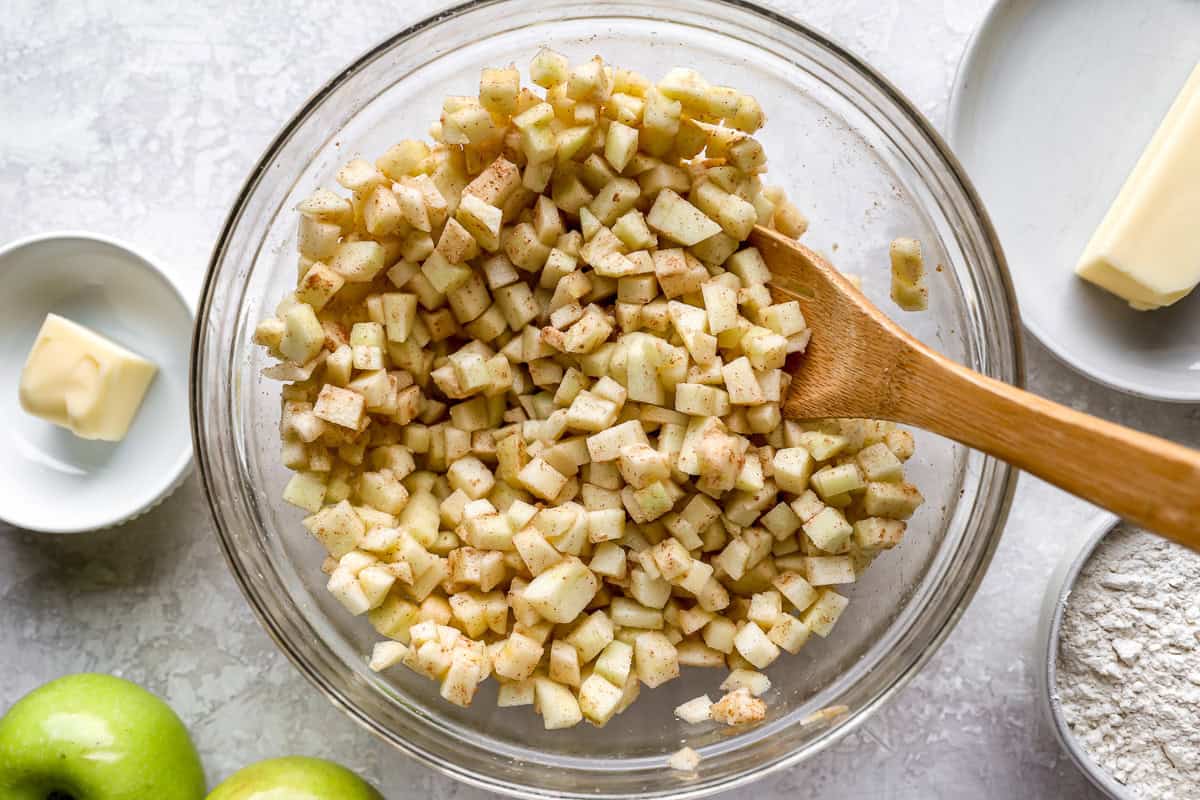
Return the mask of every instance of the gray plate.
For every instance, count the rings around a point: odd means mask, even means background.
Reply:
[[[1148,3],[1125,0],[1001,0],[992,9],[967,49],[957,77],[947,124],[948,137],[986,202],[1006,251],[1025,326],[1061,359],[1093,380],[1132,394],[1175,402],[1200,402],[1200,290],[1165,310],[1136,312],[1119,299],[1075,277],[1073,267],[1086,244],[1200,56],[1200,4],[1192,0],[1158,0]]]

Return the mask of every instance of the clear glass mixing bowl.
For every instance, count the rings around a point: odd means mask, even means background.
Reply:
[[[493,683],[465,710],[439,699],[436,685],[402,668],[376,675],[365,663],[376,634],[364,620],[349,617],[324,589],[321,548],[299,526],[302,513],[279,500],[287,474],[279,462],[277,385],[259,376],[267,361],[251,342],[252,330],[295,281],[295,205],[356,153],[376,155],[400,138],[424,135],[445,94],[474,94],[481,66],[526,63],[545,44],[579,60],[595,55],[656,77],[677,64],[756,95],[770,118],[761,136],[770,159],[770,182],[783,184],[812,221],[805,241],[829,254],[843,269],[863,275],[867,293],[887,308],[889,241],[897,235],[918,236],[925,246],[931,270],[931,309],[902,319],[928,344],[977,370],[1010,383],[1022,381],[1016,310],[1001,252],[979,201],[947,147],[908,101],[877,74],[819,33],[746,3],[711,0],[499,0],[469,4],[430,18],[382,43],[329,81],[282,131],[249,177],[216,247],[200,310],[193,362],[192,413],[196,456],[228,562],[264,626],[299,669],[339,707],[377,735],[442,772],[490,790],[528,797],[693,797],[734,786],[806,759],[858,724],[908,680],[949,632],[974,591],[994,551],[1012,493],[1015,475],[1008,467],[943,439],[922,434],[910,473],[927,498],[901,547],[884,555],[849,593],[853,601],[834,634],[771,666],[768,720],[747,730],[684,725],[670,713],[675,704],[717,687],[718,671],[696,670],[651,692],[606,727],[546,732],[531,709],[496,709]],[[686,742],[704,756],[695,776],[666,770],[663,758]],[[812,712],[836,704],[850,709],[835,726],[805,720]]]

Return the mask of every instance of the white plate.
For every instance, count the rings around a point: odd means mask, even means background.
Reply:
[[[1185,0],[999,0],[968,47],[956,79],[948,121],[948,137],[982,195],[1005,247],[1025,325],[1055,354],[1081,372],[1116,389],[1147,397],[1178,402],[1200,400],[1200,290],[1166,310],[1135,312],[1121,300],[1077,278],[1072,270],[1086,243],[1200,57],[1200,2]]]
[[[19,527],[46,532],[71,533],[117,525],[156,505],[178,486],[190,468],[192,452],[188,408],[188,371],[193,312],[179,291],[149,259],[115,240],[74,232],[50,234],[17,241],[0,250],[0,383],[0,450],[0,517]],[[153,361],[160,368],[123,442],[87,441],[21,410],[17,391],[21,370],[46,314],[52,312],[84,325]]]

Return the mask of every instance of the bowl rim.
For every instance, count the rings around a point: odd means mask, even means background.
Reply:
[[[865,61],[831,37],[802,22],[748,0],[704,0],[708,3],[749,13],[807,39],[841,59],[880,92],[932,147],[962,192],[997,269],[995,278],[1003,295],[1010,339],[1013,386],[1024,387],[1026,376],[1021,320],[1014,288],[1001,243],[980,196],[945,139],[904,93]],[[822,740],[753,769],[696,788],[683,784],[669,791],[653,793],[657,797],[698,798],[740,787],[797,764],[805,756],[818,754],[856,729],[913,680],[949,636],[972,601],[990,565],[1008,520],[1019,473],[1016,468],[989,457],[996,467],[995,522],[962,589],[960,602],[948,613],[938,628],[930,630],[927,645],[905,668],[842,723],[837,723]],[[215,488],[206,468],[197,425],[191,427],[202,486],[225,560],[262,627],[302,675],[356,723],[432,770],[474,787],[511,796],[535,798],[557,797],[547,790],[495,780],[434,757],[418,747],[384,737],[377,724],[310,668],[248,589],[249,577],[234,557],[216,510]],[[265,175],[267,166],[311,111],[364,65],[404,40],[441,23],[479,9],[511,3],[519,0],[467,0],[434,11],[419,21],[377,42],[335,73],[298,108],[264,150],[239,190],[216,240],[200,294],[198,319],[207,318],[214,290],[217,268],[224,256],[232,232],[250,196]],[[193,337],[190,363],[191,413],[195,415],[201,389],[197,374],[201,336]]]
[[[1057,690],[1057,663],[1063,617],[1080,574],[1104,540],[1122,524],[1121,518],[1109,512],[1102,512],[1091,520],[1086,529],[1086,533],[1078,547],[1065,555],[1047,586],[1043,609],[1044,630],[1039,641],[1045,655],[1039,674],[1039,698],[1056,739],[1078,769],[1092,785],[1112,800],[1136,800],[1131,791],[1120,784],[1086,752],[1068,725]]]
[[[186,444],[161,481],[153,485],[149,492],[123,493],[86,524],[66,525],[47,522],[51,517],[32,519],[17,519],[0,509],[0,519],[22,530],[45,534],[80,534],[112,528],[133,520],[156,507],[173,493],[191,473],[195,448],[194,429]],[[75,239],[110,247],[129,256],[149,274],[162,280],[177,298],[187,313],[190,330],[189,352],[195,353],[197,303],[185,293],[176,277],[163,267],[161,260],[120,238],[87,230],[67,228],[29,234],[0,245],[0,270],[4,269],[4,261],[16,251],[54,241]]]

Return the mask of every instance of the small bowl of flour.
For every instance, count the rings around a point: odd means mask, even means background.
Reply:
[[[1062,745],[1083,772],[1099,788],[1115,800],[1192,800],[1200,797],[1200,554],[1105,515],[1097,524],[1078,556],[1061,566],[1048,589],[1046,609],[1044,692],[1051,722]]]

